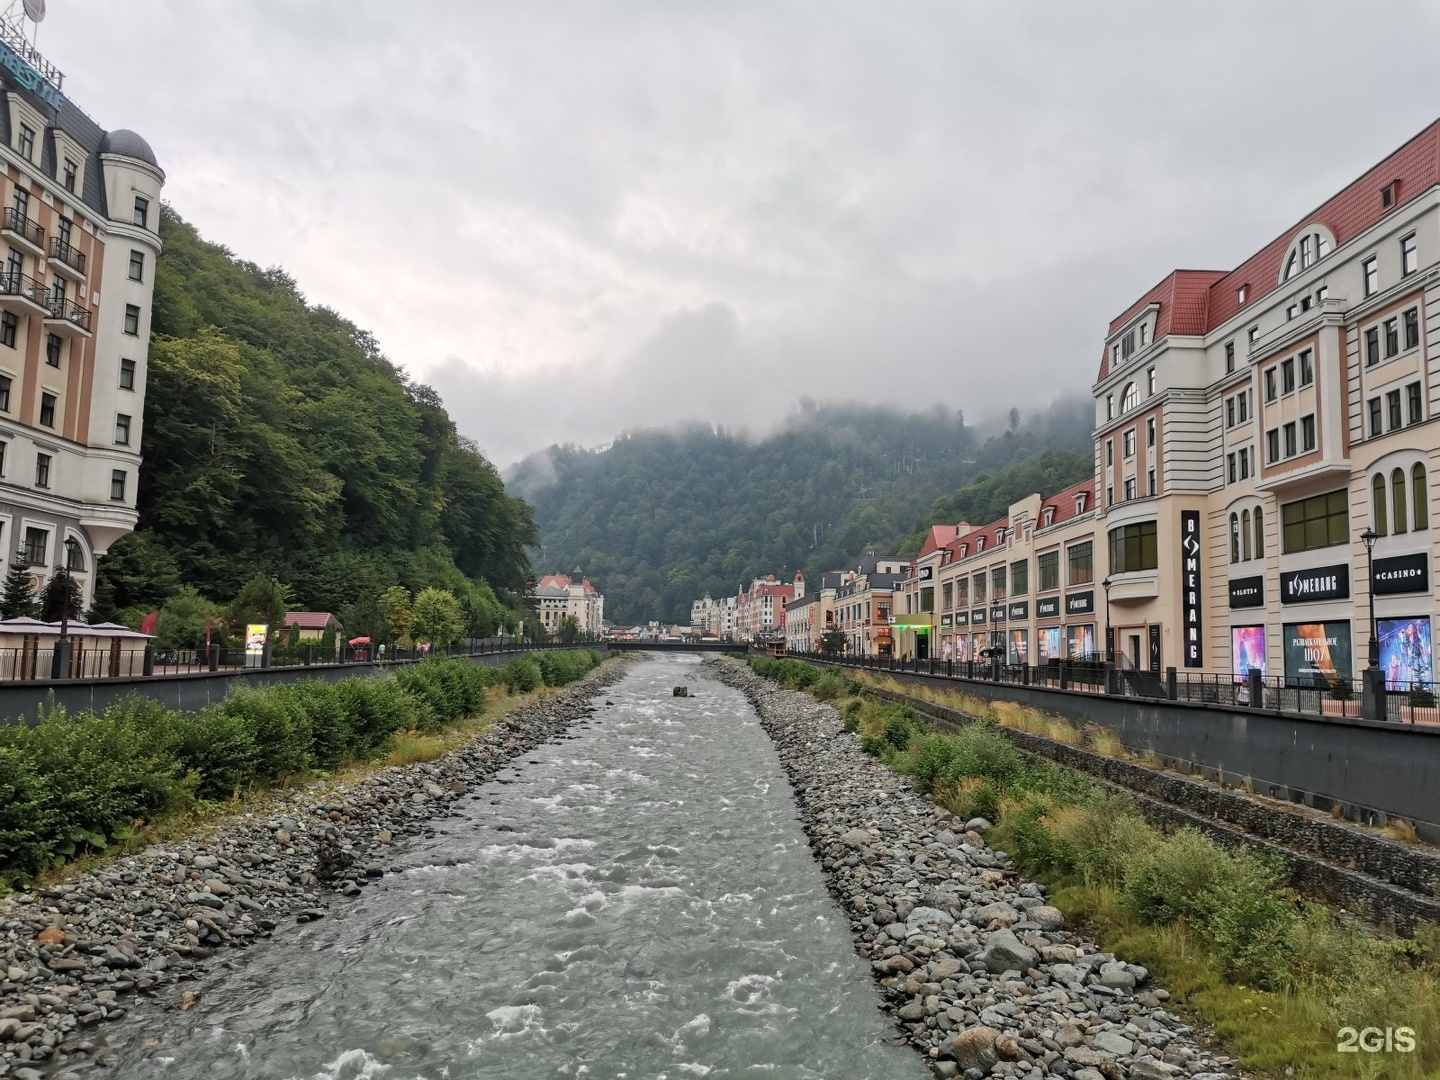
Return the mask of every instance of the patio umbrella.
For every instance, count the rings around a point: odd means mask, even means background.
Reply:
[[[367,636],[361,636],[349,640],[348,645],[353,646],[371,643],[371,638]]]

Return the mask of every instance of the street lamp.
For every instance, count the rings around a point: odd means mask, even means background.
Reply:
[[[1110,591],[1114,582],[1108,577],[1102,581],[1106,602],[1105,647],[1105,662],[1109,665],[1113,660],[1113,649],[1110,606]]]
[[[79,542],[74,536],[67,536],[63,543],[66,553],[60,569],[62,590],[61,629],[54,653],[52,664],[52,678],[69,678],[71,666],[70,661],[70,643],[68,637],[68,627],[73,586],[70,568],[80,547]]]
[[[1367,554],[1367,586],[1369,597],[1369,611],[1370,633],[1368,651],[1368,667],[1373,669],[1378,667],[1379,658],[1373,582],[1373,547],[1379,535],[1367,527],[1360,537],[1365,546]]]

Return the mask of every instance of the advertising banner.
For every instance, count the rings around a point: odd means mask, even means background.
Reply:
[[[1237,579],[1232,579],[1229,583],[1229,608],[1234,609],[1264,607],[1264,579],[1263,575]]]
[[[986,623],[986,611],[983,609],[974,609],[970,615],[970,621],[972,625],[982,625]]]
[[[258,656],[262,654],[268,633],[268,624],[247,624],[246,631],[246,656]]]
[[[1093,658],[1096,652],[1094,624],[1068,626],[1068,658],[1073,659]]]
[[[1029,601],[1021,601],[1008,604],[1007,615],[1010,620],[1022,620],[1028,618],[1029,608]]]
[[[1351,627],[1348,621],[1327,621],[1313,623],[1285,624],[1283,628],[1283,649],[1286,681],[1292,684],[1307,686],[1332,686],[1341,679],[1350,679],[1352,671]]]
[[[1009,638],[1008,662],[1014,665],[1029,664],[1028,638],[1028,630],[1011,630]]]
[[[956,627],[969,625],[969,612],[956,612],[953,616],[953,622]]]
[[[1248,678],[1248,671],[1252,668],[1258,669],[1264,675],[1266,667],[1266,652],[1265,629],[1263,625],[1253,626],[1232,627],[1232,671],[1237,682],[1242,682]]]
[[[1006,604],[992,604],[990,611],[990,619],[991,623],[1000,622],[1006,621]]]
[[[1063,654],[1061,648],[1061,632],[1059,627],[1042,629],[1037,631],[1037,647],[1040,660],[1063,659]]]
[[[1411,618],[1381,619],[1377,621],[1380,667],[1385,673],[1388,690],[1410,690],[1414,684],[1423,684],[1425,689],[1430,689],[1433,679],[1431,621],[1428,615]]]
[[[1343,599],[1350,597],[1349,582],[1349,566],[1345,564],[1334,564],[1305,570],[1284,572],[1280,574],[1281,604],[1305,603],[1313,601]]]
[[[1060,614],[1060,597],[1041,598],[1036,600],[1036,616],[1041,619],[1058,618]]]
[[[1373,592],[1377,595],[1388,595],[1429,592],[1429,555],[1425,553],[1410,554],[1374,560]]]
[[[1180,534],[1182,641],[1183,665],[1188,668],[1203,667],[1201,632],[1200,511],[1185,510],[1180,513]]]
[[[1065,608],[1067,616],[1094,613],[1094,590],[1088,590],[1084,592],[1067,594],[1065,598]]]

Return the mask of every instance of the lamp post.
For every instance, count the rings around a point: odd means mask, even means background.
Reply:
[[[70,678],[70,666],[71,644],[68,637],[68,628],[73,582],[70,569],[79,548],[79,541],[73,536],[67,536],[64,541],[65,558],[60,568],[63,586],[60,636],[56,645],[52,668],[52,678]]]
[[[1113,583],[1109,577],[1102,581],[1102,587],[1105,593],[1106,610],[1105,633],[1105,663],[1108,664],[1112,662],[1113,645],[1112,638],[1110,604],[1110,593]]]
[[[1379,665],[1377,630],[1373,584],[1373,547],[1379,535],[1367,527],[1360,537],[1365,546],[1367,557],[1367,588],[1369,599],[1369,624],[1368,667],[1372,669]]]

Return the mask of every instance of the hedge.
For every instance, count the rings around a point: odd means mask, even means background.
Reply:
[[[0,726],[0,882],[18,883],[85,850],[103,849],[116,839],[127,839],[136,825],[191,798],[221,800],[309,769],[331,769],[345,761],[375,758],[395,731],[432,731],[483,709],[486,687],[502,682],[513,689],[563,685],[585,674],[600,662],[596,652],[543,653],[539,662],[525,656],[497,669],[445,658],[431,658],[386,676],[352,678],[333,684],[314,679],[258,690],[240,689],[198,714],[179,714],[146,697],[130,697],[98,713],[85,712],[72,717],[52,708],[36,726]]]

